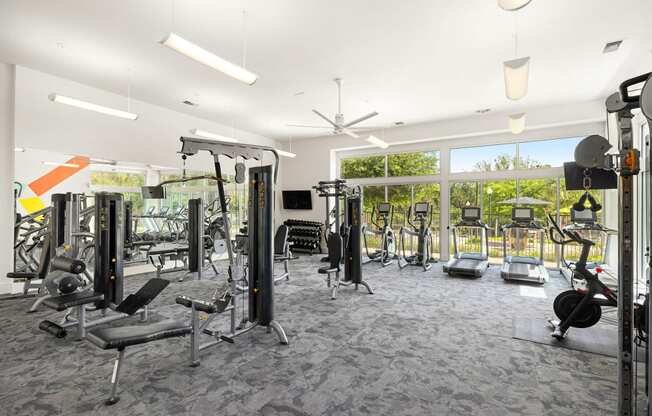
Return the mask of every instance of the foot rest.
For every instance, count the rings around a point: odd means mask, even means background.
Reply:
[[[12,279],[26,279],[30,280],[33,279],[37,279],[38,277],[37,273],[33,272],[9,272],[11,273],[7,273],[6,277]]]
[[[52,309],[59,311],[63,311],[72,307],[93,303],[104,299],[104,295],[90,290],[87,291],[79,292],[48,298],[43,301],[43,304]]]
[[[174,337],[184,336],[192,332],[192,327],[183,321],[167,320],[166,321],[145,325],[102,328],[93,330],[87,334],[87,338],[90,342],[103,349],[122,349],[129,346],[147,343],[152,341]]]

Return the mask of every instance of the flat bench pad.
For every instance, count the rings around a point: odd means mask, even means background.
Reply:
[[[192,332],[192,327],[183,321],[168,320],[146,325],[140,325],[117,327],[100,328],[91,331],[87,334],[87,338],[90,342],[103,349],[122,349],[129,346],[142,344],[161,339],[184,336]]]
[[[149,256],[158,255],[163,255],[178,254],[186,252],[190,249],[187,244],[170,243],[163,243],[153,246],[148,252]]]
[[[100,293],[96,293],[91,290],[80,292],[76,292],[69,294],[48,298],[43,301],[43,304],[52,309],[59,311],[63,311],[71,307],[93,303],[104,299],[104,295]]]

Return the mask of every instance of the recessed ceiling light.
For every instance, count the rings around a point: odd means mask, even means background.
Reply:
[[[190,106],[198,106],[198,104],[189,100],[186,100],[182,101],[182,103],[187,105]]]
[[[295,93],[294,92],[294,96],[298,96],[306,94],[305,93],[304,91],[300,91]]]
[[[603,49],[603,53],[608,53],[617,51],[621,45],[623,41],[621,40],[617,40],[619,41],[614,41],[606,43]]]
[[[485,114],[491,111],[491,109],[489,108],[485,108],[477,110],[476,109],[476,113],[481,114]]]
[[[507,11],[515,11],[523,8],[528,5],[531,1],[532,0],[498,0],[498,3],[501,8]]]

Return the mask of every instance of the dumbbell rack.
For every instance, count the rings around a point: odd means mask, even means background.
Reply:
[[[294,252],[305,252],[310,254],[317,253],[322,253],[321,242],[323,231],[323,224],[319,222],[302,220],[288,219],[283,223],[289,227],[289,233],[288,240],[291,246],[291,250]]]

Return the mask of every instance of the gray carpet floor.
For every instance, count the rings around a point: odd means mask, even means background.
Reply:
[[[291,263],[291,280],[276,285],[276,317],[288,334],[290,346],[279,345],[276,337],[260,328],[238,338],[233,345],[225,343],[203,352],[201,367],[189,368],[188,338],[164,340],[127,349],[127,360],[121,376],[121,402],[108,408],[102,404],[108,393],[114,353],[103,351],[86,342],[57,339],[37,329],[41,319],[62,317],[46,310],[26,315],[31,300],[16,300],[0,302],[3,336],[0,345],[0,414],[7,415],[280,415],[608,415],[616,412],[616,359],[608,357],[512,339],[512,319],[550,317],[553,297],[567,285],[555,271],[543,290],[547,298],[532,297],[532,286],[504,283],[495,265],[480,279],[451,278],[442,273],[440,263],[427,273],[416,267],[399,271],[395,264],[382,269],[378,264],[364,265],[365,278],[374,286],[375,295],[342,287],[337,300],[331,300],[322,275],[317,274],[318,256],[300,258]],[[188,317],[188,309],[174,304],[175,295],[184,294],[208,298],[218,282],[212,280],[179,282],[173,281],[153,303],[152,320]],[[152,274],[127,277],[127,293],[137,290]]]

